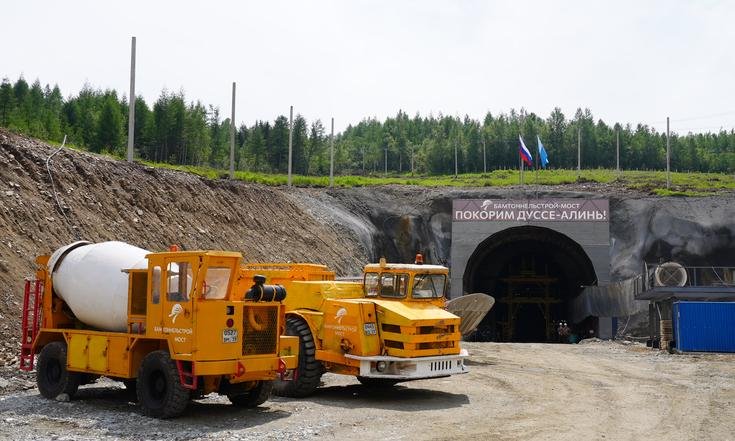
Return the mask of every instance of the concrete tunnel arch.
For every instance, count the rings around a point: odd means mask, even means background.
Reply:
[[[463,277],[463,290],[468,293],[483,292],[492,295],[497,303],[479,326],[474,336],[474,340],[491,341],[543,342],[556,341],[555,323],[561,320],[568,320],[570,303],[582,291],[582,286],[597,285],[597,277],[592,261],[580,244],[564,234],[549,228],[525,225],[507,228],[493,234],[478,244],[467,263]],[[571,324],[585,329],[591,324]]]

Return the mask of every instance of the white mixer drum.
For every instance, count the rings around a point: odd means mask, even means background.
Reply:
[[[128,274],[121,271],[125,269],[144,269],[149,266],[145,256],[151,252],[122,242],[111,241],[94,244],[87,242],[76,242],[56,250],[51,256],[48,266],[52,274],[52,279],[55,292],[65,301],[78,319],[88,325],[101,330],[123,332],[127,330]]]

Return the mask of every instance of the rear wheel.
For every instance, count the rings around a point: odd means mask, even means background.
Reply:
[[[67,365],[67,347],[65,342],[55,341],[44,346],[39,355],[37,366],[37,384],[41,395],[49,399],[53,399],[62,394],[67,394],[69,398],[73,397],[79,386],[82,378],[82,374],[75,372],[69,372],[66,367]]]
[[[365,386],[373,388],[390,388],[396,385],[399,381],[391,379],[375,378],[358,376],[357,378],[360,383]]]
[[[176,365],[167,351],[160,350],[149,353],[143,360],[139,369],[137,381],[137,398],[141,405],[144,415],[160,418],[168,418],[180,415],[187,407],[190,397],[190,391],[182,386]]]
[[[309,395],[315,391],[319,384],[322,373],[322,367],[320,362],[316,360],[316,346],[310,329],[308,325],[303,319],[296,317],[289,317],[286,321],[286,335],[295,336],[299,336],[299,348],[298,363],[293,380],[287,381],[277,379],[274,383],[274,394],[279,396],[290,397],[304,397]]]
[[[236,394],[227,394],[228,398],[233,405],[241,407],[257,407],[267,401],[270,396],[273,389],[273,381],[258,381],[256,386],[244,393]]]

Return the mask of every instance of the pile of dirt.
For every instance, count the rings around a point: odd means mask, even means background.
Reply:
[[[178,244],[185,249],[223,249],[243,252],[246,261],[306,261],[326,264],[340,275],[358,274],[366,260],[364,247],[354,238],[335,226],[318,220],[295,203],[290,193],[297,190],[284,187],[269,187],[226,180],[210,180],[186,173],[149,167],[64,148],[52,160],[51,165],[54,187],[46,167],[46,160],[57,148],[36,140],[0,130],[0,366],[17,364],[19,328],[22,300],[23,279],[34,275],[36,256],[49,253],[60,246],[81,239],[95,242],[119,240],[150,250],[166,250],[170,244]]]

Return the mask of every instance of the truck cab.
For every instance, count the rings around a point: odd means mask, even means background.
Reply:
[[[448,268],[437,265],[409,264],[389,264],[382,258],[380,263],[365,265],[363,285],[366,298],[379,298],[389,300],[399,300],[403,302],[429,303],[441,308],[445,306],[446,299]]]

